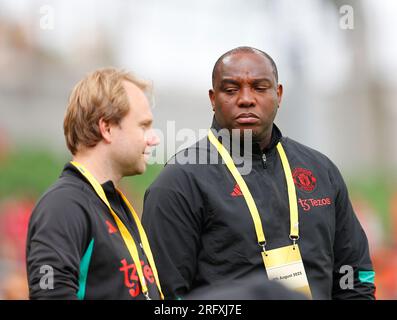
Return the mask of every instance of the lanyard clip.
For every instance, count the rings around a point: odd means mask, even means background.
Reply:
[[[149,295],[148,291],[147,291],[143,293],[147,301],[148,300],[152,300]]]
[[[260,245],[258,246],[261,246],[263,251],[266,256],[267,256],[266,247],[266,241],[261,242],[257,243]]]
[[[293,244],[293,248],[295,251],[295,247],[296,243],[299,239],[299,235],[295,236],[290,235],[289,237],[291,241],[292,240]]]

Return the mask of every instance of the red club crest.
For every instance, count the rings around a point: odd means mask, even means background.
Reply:
[[[311,192],[315,189],[317,181],[313,174],[310,170],[302,168],[295,168],[292,174],[295,185],[301,190],[305,191],[306,192]]]

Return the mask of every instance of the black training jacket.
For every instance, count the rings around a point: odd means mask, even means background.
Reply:
[[[199,287],[242,278],[254,272],[262,273],[263,279],[267,278],[261,255],[261,248],[258,244],[252,218],[240,189],[224,163],[208,164],[210,158],[221,158],[206,137],[190,147],[180,152],[170,160],[159,176],[146,192],[142,220],[152,248],[165,296],[169,298],[180,297]],[[335,165],[324,155],[291,139],[282,136],[280,131],[274,124],[271,142],[263,153],[257,144],[253,144],[251,153],[232,155],[235,162],[241,162],[238,167],[240,171],[247,162],[252,161],[252,171],[243,177],[254,199],[260,215],[267,242],[267,250],[289,245],[290,217],[286,182],[280,158],[275,147],[278,142],[282,143],[291,167],[296,188],[299,214],[300,238],[298,242],[313,298],[318,299],[373,299],[375,288],[373,282],[374,274],[369,253],[367,238],[353,210],[343,178]],[[350,266],[354,272],[353,284],[344,278]],[[216,136],[220,128],[214,119],[212,130]],[[226,140],[222,143],[230,150]]]
[[[34,209],[30,220],[27,241],[27,267],[30,299],[144,299],[135,266],[112,216],[108,208],[97,195],[89,183],[72,164],[67,164],[58,180],[41,198]],[[131,233],[137,245],[145,278],[148,285],[150,297],[158,300],[159,295],[153,274],[143,251],[139,245],[140,239],[137,227],[128,208],[121,199],[112,182],[108,181],[101,185],[113,209]]]

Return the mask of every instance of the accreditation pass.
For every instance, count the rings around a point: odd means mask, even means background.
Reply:
[[[263,258],[269,280],[275,281],[279,282],[289,289],[303,293],[309,298],[311,298],[311,293],[309,285],[300,252],[297,244],[262,252]]]

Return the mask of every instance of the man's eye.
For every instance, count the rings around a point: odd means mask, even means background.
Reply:
[[[256,89],[255,87],[256,91],[261,92],[263,92],[267,90],[269,88],[265,87],[256,87]]]
[[[225,92],[228,93],[233,93],[237,92],[238,89],[236,88],[225,88]]]

